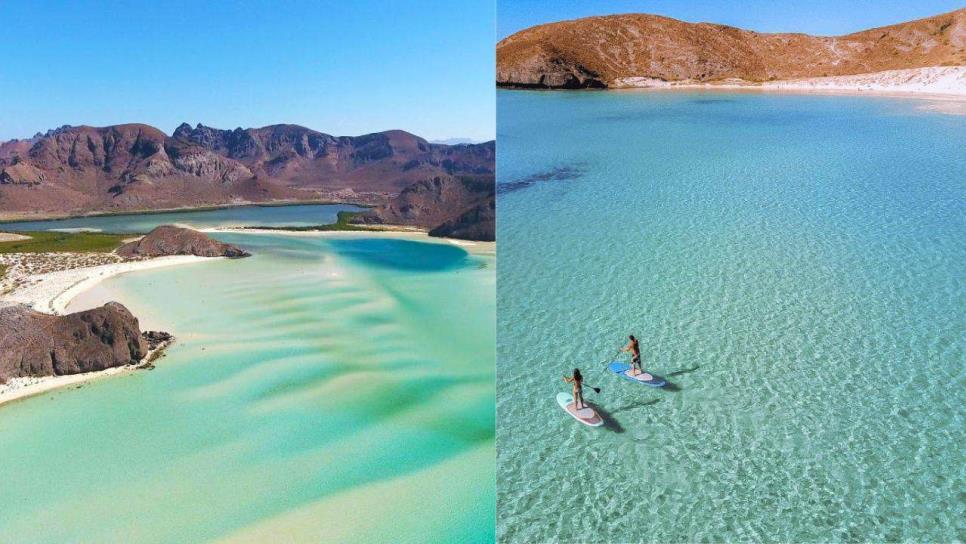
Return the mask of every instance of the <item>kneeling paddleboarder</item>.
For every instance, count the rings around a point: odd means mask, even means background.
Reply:
[[[625,347],[620,350],[623,352],[632,352],[632,366],[630,375],[633,376],[643,373],[641,358],[641,354],[638,341],[634,335],[629,335],[629,342]]]

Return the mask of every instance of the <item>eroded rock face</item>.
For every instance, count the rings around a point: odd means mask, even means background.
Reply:
[[[491,196],[484,201],[473,207],[457,217],[443,223],[429,232],[429,236],[455,238],[478,241],[495,241],[495,197]]]
[[[117,254],[123,257],[155,257],[177,255],[192,255],[206,257],[226,257],[235,258],[251,256],[250,254],[233,245],[219,242],[204,233],[190,229],[168,225],[162,225],[154,229],[141,239],[124,244],[117,250]]]
[[[0,306],[0,384],[13,377],[62,375],[96,371],[139,362],[148,353],[148,345],[142,337],[137,319],[120,303],[110,302],[99,308],[61,316],[40,313],[24,305]]]
[[[438,176],[410,185],[386,205],[369,211],[354,218],[354,223],[415,226],[430,229],[431,236],[445,236],[478,240],[493,240],[495,236],[495,220],[488,210],[492,210],[495,192],[494,176]]]
[[[684,81],[704,82],[734,79],[756,82],[801,78],[847,75],[920,67],[966,65],[966,8],[946,14],[837,37],[762,33],[711,23],[690,23],[656,15],[630,14],[583,18],[531,27],[506,38],[497,44],[497,85],[511,87],[556,88],[619,87],[625,80]]]

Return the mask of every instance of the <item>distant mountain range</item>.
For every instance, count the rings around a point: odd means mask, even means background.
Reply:
[[[469,144],[480,143],[479,141],[468,138],[450,138],[444,139],[432,140],[429,142],[435,144],[452,145]]]
[[[433,213],[398,216],[412,225],[432,229],[449,220],[455,220],[491,196],[495,167],[495,142],[463,145],[434,144],[404,131],[389,131],[354,137],[336,137],[296,125],[276,125],[259,128],[226,130],[181,124],[170,137],[152,125],[126,124],[104,127],[66,126],[26,139],[0,143],[0,218],[78,215],[94,212],[115,212],[287,201],[332,201],[387,206],[400,194],[417,183],[438,180],[449,186],[472,187],[473,194],[454,199],[436,197],[422,204],[433,209]]]
[[[506,38],[497,44],[497,84],[506,87],[541,88],[606,88],[630,86],[642,80],[712,82],[732,79],[754,82],[860,74],[914,68],[966,65],[966,8],[945,14],[837,37],[823,37],[792,33],[761,33],[712,23],[689,23],[657,15],[633,14],[592,17],[531,27]]]

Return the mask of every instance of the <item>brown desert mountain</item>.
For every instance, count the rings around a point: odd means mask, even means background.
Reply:
[[[435,144],[403,131],[390,131],[354,137],[337,137],[294,125],[275,125],[261,128],[225,130],[182,124],[171,136],[143,123],[101,127],[63,127],[27,140],[16,140],[0,144],[0,218],[78,215],[94,212],[119,212],[279,201],[331,201],[382,205],[411,185],[438,177],[468,176],[493,179],[495,166],[495,143],[451,145]],[[447,219],[466,210],[441,210]],[[418,225],[430,229],[439,223]]]
[[[592,17],[531,27],[506,38],[497,44],[497,84],[501,86],[532,88],[605,88],[622,86],[624,78],[645,78],[666,81],[710,82],[731,79],[759,82],[800,78],[849,75],[912,68],[966,65],[966,12],[965,8],[932,17],[836,37],[823,37],[789,33],[761,33],[717,24],[685,22],[657,15],[633,14]]]

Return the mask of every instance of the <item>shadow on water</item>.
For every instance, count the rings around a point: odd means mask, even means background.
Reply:
[[[623,412],[635,410],[635,409],[654,405],[661,401],[661,399],[653,399],[648,401],[640,402],[621,407],[616,409],[611,412],[611,415]]]
[[[598,414],[604,422],[603,427],[616,433],[623,433],[626,431],[621,424],[614,418],[612,414],[601,407],[597,404],[593,404]]]
[[[418,272],[433,272],[454,270],[471,265],[469,254],[463,249],[453,245],[381,238],[368,238],[364,239],[331,239],[328,244],[340,254],[363,264],[380,268]]]
[[[497,194],[500,195],[524,189],[538,183],[556,181],[566,181],[576,179],[584,175],[586,168],[581,164],[575,164],[563,166],[555,167],[548,170],[527,176],[523,178],[497,184]]]
[[[674,383],[669,380],[666,380],[666,384],[660,388],[664,390],[671,392],[678,392],[682,390],[680,386]]]
[[[678,370],[667,374],[666,377],[669,378],[686,374],[696,371],[700,369],[700,365],[696,365],[690,368]]]

